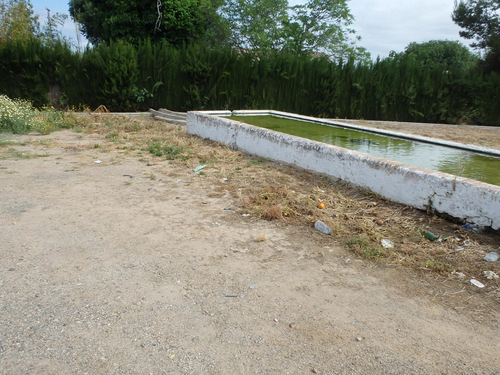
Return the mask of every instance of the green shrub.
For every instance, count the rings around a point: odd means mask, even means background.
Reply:
[[[17,134],[23,134],[31,131],[37,127],[36,111],[28,101],[20,100],[14,100],[4,95],[0,95],[0,132],[5,132]]]

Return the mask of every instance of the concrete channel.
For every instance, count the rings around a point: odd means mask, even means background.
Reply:
[[[392,201],[425,210],[429,209],[442,214],[446,214],[467,223],[496,230],[500,229],[500,186],[493,185],[466,178],[401,163],[375,156],[262,128],[225,118],[232,115],[270,115],[338,126],[347,126],[345,124],[289,113],[274,111],[196,111],[187,113],[187,133],[227,144],[231,149],[242,150],[250,154],[295,166],[343,180],[357,186],[366,188]],[[498,151],[485,149],[453,143],[403,135],[407,139],[430,142],[449,147],[458,147],[490,154],[498,156]],[[383,131],[385,135],[400,137],[399,133]],[[372,129],[355,126],[351,127],[373,133]]]

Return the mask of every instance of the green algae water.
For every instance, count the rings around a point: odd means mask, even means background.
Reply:
[[[457,149],[450,147],[409,140],[350,129],[341,127],[323,125],[302,121],[271,116],[231,116],[230,119],[272,130],[337,146],[415,166],[435,170],[500,186],[500,157],[482,155],[471,151]]]

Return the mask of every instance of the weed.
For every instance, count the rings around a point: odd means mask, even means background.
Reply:
[[[436,260],[427,260],[425,263],[425,268],[431,269],[435,271],[442,272],[444,272],[446,269],[445,265],[441,262]]]
[[[118,137],[119,135],[120,134],[114,131],[110,131],[106,134],[105,138],[113,140],[116,140]]]
[[[27,133],[33,130],[36,126],[36,111],[28,101],[20,100],[13,100],[4,95],[0,95],[0,132],[5,132],[19,134]]]
[[[14,159],[18,160],[25,159],[29,159],[48,156],[49,155],[32,154],[28,152],[19,151],[12,148],[10,148],[2,155],[1,159]]]
[[[17,146],[15,145],[21,146],[25,146],[26,144],[26,142],[19,142],[7,140],[3,141],[0,141],[0,147],[13,146]]]
[[[363,234],[358,236],[352,237],[347,241],[347,246],[352,250],[358,255],[364,258],[369,259],[378,259],[384,256],[385,252],[380,248],[372,245],[371,240],[370,242],[369,237]]]
[[[180,146],[168,144],[166,141],[159,139],[152,139],[149,143],[147,150],[151,153],[158,157],[166,156],[166,160],[172,160],[176,159],[182,155],[184,149]]]

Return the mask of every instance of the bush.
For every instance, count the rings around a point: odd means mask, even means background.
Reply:
[[[0,132],[5,132],[17,134],[22,134],[30,132],[37,127],[37,118],[36,120],[37,111],[32,106],[30,102],[23,100],[13,100],[4,95],[0,95]]]

